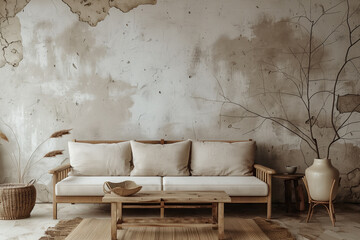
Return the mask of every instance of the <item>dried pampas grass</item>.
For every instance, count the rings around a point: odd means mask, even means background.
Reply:
[[[49,152],[43,156],[45,157],[43,158],[48,158],[57,156],[58,155],[62,155],[64,150],[55,150],[53,151]]]
[[[0,138],[8,142],[9,142],[8,138],[7,137],[4,133],[0,131]]]
[[[66,130],[61,130],[54,133],[49,137],[52,138],[59,138],[63,136],[63,135],[67,135],[71,133],[69,132],[73,129],[64,129]]]

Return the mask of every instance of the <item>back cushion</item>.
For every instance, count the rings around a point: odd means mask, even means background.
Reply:
[[[130,170],[131,152],[130,142],[124,142],[113,144],[94,144],[73,142],[69,142],[68,145],[69,149],[70,163],[73,168],[72,169],[71,175],[91,175],[108,176],[112,175],[127,176],[130,174]]]
[[[131,141],[131,145],[133,156],[133,163],[134,167],[131,172],[131,176],[180,176],[189,175],[188,165],[190,148],[191,142],[188,140],[180,142],[171,144],[148,144],[140,143],[135,141]]]
[[[257,144],[253,141],[229,143],[223,142],[212,142],[192,141],[191,160],[191,174],[195,176],[224,176],[231,175],[235,176],[252,175],[252,170],[254,162],[256,145]]]

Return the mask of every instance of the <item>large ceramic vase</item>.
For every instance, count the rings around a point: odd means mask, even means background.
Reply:
[[[306,169],[305,173],[311,198],[318,201],[330,201],[330,193],[333,181],[335,178],[335,184],[332,195],[331,200],[335,198],[338,190],[339,176],[339,172],[331,163],[331,159],[314,159],[313,165]]]

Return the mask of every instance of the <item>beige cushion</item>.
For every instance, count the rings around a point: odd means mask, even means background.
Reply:
[[[120,176],[69,176],[56,184],[55,188],[55,192],[57,196],[104,196],[103,187],[104,181],[119,182],[130,180],[143,187],[142,188],[141,191],[162,191],[162,186],[161,177],[142,177]]]
[[[191,174],[195,176],[223,176],[232,175],[237,176],[248,175],[252,175],[252,169],[254,161],[256,145],[254,141],[238,142],[233,143],[219,142],[212,142],[192,141],[191,160]]]
[[[131,141],[131,145],[133,156],[133,163],[134,167],[131,172],[131,176],[170,176],[185,175],[189,175],[188,164],[189,158],[190,146],[191,142],[188,140],[180,142],[171,144],[148,144],[140,143],[135,141]]]
[[[189,176],[185,177],[163,177],[163,190],[166,191],[225,191],[228,195],[233,196],[268,196],[268,187],[266,183],[257,178],[253,176]]]
[[[108,176],[112,175],[125,176],[130,174],[131,148],[129,142],[124,142],[113,144],[93,144],[73,142],[68,142],[69,149],[70,163],[73,168],[71,174],[72,175],[89,175]]]

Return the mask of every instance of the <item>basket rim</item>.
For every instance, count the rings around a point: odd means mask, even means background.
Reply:
[[[0,184],[0,189],[14,189],[14,188],[18,189],[23,188],[27,188],[32,186],[34,185],[30,185],[23,183],[4,183]]]

